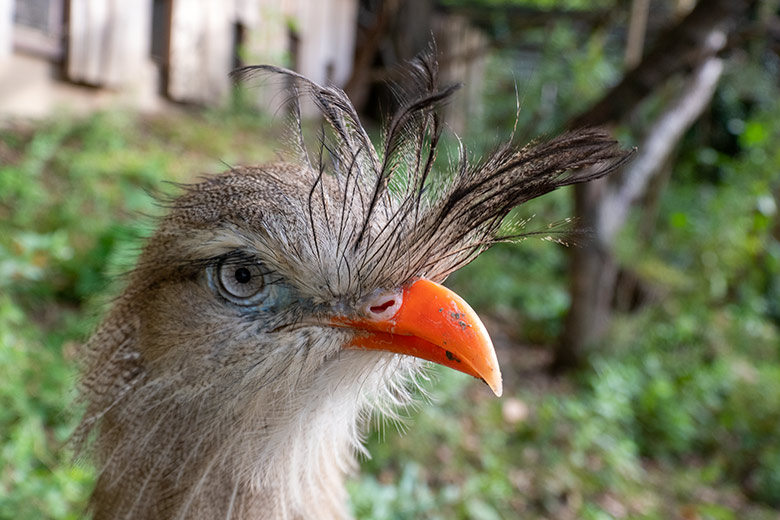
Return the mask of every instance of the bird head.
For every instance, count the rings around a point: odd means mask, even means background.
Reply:
[[[431,179],[441,128],[437,108],[455,88],[437,88],[435,59],[424,55],[410,65],[411,86],[400,94],[401,106],[388,123],[381,148],[374,147],[345,94],[335,87],[322,87],[291,71],[270,67],[245,68],[236,73],[243,78],[257,74],[281,74],[292,83],[295,132],[289,159],[278,163],[236,168],[187,187],[168,203],[169,211],[147,243],[122,295],[89,343],[82,393],[88,406],[80,431],[83,436],[97,426],[96,453],[102,469],[92,504],[107,516],[190,517],[197,510],[206,518],[225,515],[225,507],[276,517],[344,515],[342,476],[351,467],[367,418],[376,410],[391,416],[410,399],[409,385],[419,376],[425,359],[480,378],[499,396],[502,391],[501,375],[491,341],[479,318],[463,299],[440,283],[492,244],[511,237],[498,236],[500,223],[513,207],[559,187],[596,178],[614,169],[627,156],[605,132],[587,129],[523,147],[507,142],[474,164],[462,148],[454,172]],[[316,103],[329,127],[313,153],[303,141],[297,100],[303,94]]]

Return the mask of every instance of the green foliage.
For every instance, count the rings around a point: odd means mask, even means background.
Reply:
[[[67,412],[67,403],[73,375],[72,369],[64,363],[59,350],[59,338],[54,335],[47,337],[29,323],[23,311],[5,294],[0,297],[0,381],[0,431],[4,432],[0,455],[4,461],[0,481],[0,518],[15,519],[58,518],[78,518],[92,480],[92,470],[85,467],[63,463],[61,449],[70,434],[73,419]]]
[[[546,344],[553,342],[562,328],[562,319],[568,307],[569,297],[564,281],[566,276],[565,248],[551,244],[537,238],[529,238],[517,244],[501,244],[488,251],[477,261],[456,273],[451,277],[451,283],[468,296],[471,304],[501,318],[523,333],[532,342]],[[569,192],[564,190],[539,201],[534,201],[515,214],[530,220],[521,232],[533,232],[543,229],[542,222],[553,222],[565,212],[559,208],[567,206]],[[561,238],[567,238],[564,230]]]
[[[619,240],[618,257],[649,291],[642,308],[618,318],[584,373],[556,380],[542,374],[543,363],[524,365],[525,358],[548,358],[568,305],[565,248],[539,240],[497,246],[450,281],[480,311],[503,323],[500,332],[524,344],[498,349],[507,381],[505,398],[495,400],[482,385],[452,371],[435,371],[438,401],[413,412],[405,436],[389,424],[369,434],[370,459],[363,462],[362,475],[348,484],[356,516],[368,519],[627,518],[776,519],[780,501],[780,251],[777,213],[780,161],[780,97],[765,71],[743,66],[724,80],[708,123],[694,129],[682,144],[669,188],[661,200],[654,233],[641,232],[642,216],[633,216]],[[149,232],[150,219],[136,215],[158,213],[150,193],[161,189],[160,180],[189,180],[198,174],[224,170],[224,164],[252,163],[272,156],[260,143],[277,143],[277,137],[264,138],[268,121],[245,112],[239,99],[231,111],[149,118],[107,112],[82,120],[58,119],[32,127],[0,131],[0,461],[0,519],[81,518],[95,472],[88,464],[72,464],[65,444],[79,414],[72,404],[76,351],[95,323],[95,312],[120,272],[131,265],[139,237]],[[535,36],[544,56],[531,76],[515,78],[509,73],[518,55],[499,54],[487,121],[494,127],[512,128],[515,79],[523,105],[519,127],[533,136],[556,128],[615,78],[619,64],[606,33],[587,38],[570,28],[559,27]],[[562,192],[532,202],[515,215],[520,220],[536,215],[525,228],[529,231],[571,215],[570,193]]]
[[[620,78],[621,62],[615,48],[617,43],[609,33],[598,31],[590,36],[574,30],[573,24],[562,22],[540,29],[527,30],[524,34],[525,43],[522,51],[510,48],[490,54],[488,66],[491,73],[485,77],[484,91],[490,94],[485,97],[484,126],[488,131],[477,134],[474,138],[483,140],[488,145],[499,138],[504,139],[506,130],[516,125],[519,141],[523,142],[560,131],[568,121],[600,96],[606,88]],[[519,105],[519,113],[514,109]]]
[[[435,387],[444,400],[424,407],[409,426],[413,433],[402,435],[385,432],[372,437],[368,447],[374,458],[362,467],[371,476],[351,483],[353,502],[360,518],[514,518],[520,511],[524,518],[615,518],[615,510],[631,518],[671,518],[692,510],[704,518],[775,518],[777,503],[778,453],[780,425],[780,358],[777,351],[780,335],[774,327],[765,327],[759,335],[749,333],[749,326],[735,316],[664,307],[619,321],[611,340],[613,349],[592,359],[592,370],[584,374],[574,388],[564,382],[549,386],[524,385],[497,401],[480,385],[469,385],[463,376],[442,371]],[[502,413],[507,399],[519,400],[529,411],[515,423]],[[752,352],[763,352],[763,357],[747,357],[741,345],[729,345],[722,340],[729,337],[751,337]],[[745,503],[747,495],[758,503]]]
[[[500,412],[503,405],[467,385],[435,392],[447,398],[414,416],[414,440],[392,435],[385,444],[372,437],[369,448],[376,458],[363,466],[380,477],[352,482],[353,499],[360,518],[391,518],[405,507],[418,518],[472,518],[487,504],[486,518],[637,518],[776,519],[780,492],[780,218],[780,105],[773,64],[746,62],[743,55],[730,64],[707,120],[693,129],[681,145],[670,185],[663,195],[652,234],[646,233],[648,215],[634,215],[619,240],[618,257],[648,291],[642,308],[631,314],[618,316],[607,339],[590,359],[590,369],[574,379],[539,384],[539,376],[522,371],[517,386],[507,383],[508,398],[523,402],[528,414],[513,424]],[[552,344],[567,306],[564,252],[545,243],[528,241],[518,245],[498,246],[452,277],[452,284],[482,312],[500,317],[505,329],[529,344]],[[559,52],[555,60],[539,60],[529,79],[512,77],[513,66],[521,60],[510,52],[499,54],[492,66],[499,72],[489,77],[488,121],[503,129],[513,124],[514,114],[505,110],[517,84],[522,106],[519,128],[530,128],[531,135],[557,128],[611,81],[616,63],[599,55],[610,43],[600,34],[584,41],[564,27],[545,34],[542,54]],[[572,213],[555,197],[548,197],[522,216],[541,212],[543,221],[560,219]],[[561,95],[553,111],[545,109],[545,85],[549,80]],[[399,480],[414,480],[414,494],[400,493]],[[660,98],[639,111],[649,117],[664,103]],[[516,347],[509,360],[540,352]],[[478,494],[469,493],[475,480],[484,483]],[[587,68],[598,71],[589,90]],[[441,373],[444,381],[458,376]],[[457,452],[473,449],[472,457]],[[568,70],[553,70],[559,62]],[[445,446],[460,446],[454,454]]]

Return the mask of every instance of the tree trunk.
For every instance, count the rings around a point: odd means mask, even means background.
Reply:
[[[563,332],[556,349],[553,367],[553,372],[560,372],[577,367],[582,363],[585,348],[600,338],[609,322],[611,313],[611,301],[617,274],[617,265],[608,246],[595,237],[572,249],[570,272],[570,292],[571,304]],[[598,219],[597,211],[607,186],[604,178],[580,186],[588,188],[575,190],[575,210],[582,222],[595,223]]]
[[[360,12],[355,56],[352,74],[346,84],[344,89],[359,112],[363,112],[370,101],[373,86],[379,82],[402,79],[396,76],[403,73],[398,65],[412,59],[417,54],[429,45],[431,37],[430,31],[435,8],[433,0],[386,0],[374,1],[362,0],[360,4]],[[379,72],[384,73],[384,77],[377,77]]]
[[[612,255],[614,237],[622,226],[630,204],[644,192],[650,179],[662,169],[664,160],[672,152],[677,141],[709,103],[723,65],[714,55],[725,47],[728,33],[737,26],[751,1],[714,0],[700,2],[688,16],[658,38],[656,45],[640,64],[624,77],[622,81],[589,109],[573,120],[569,127],[598,126],[611,126],[625,119],[639,103],[674,75],[687,72],[692,78],[685,90],[663,114],[649,132],[645,142],[651,153],[640,153],[636,160],[628,165],[622,174],[575,186],[575,210],[581,225],[595,233],[594,238],[581,247],[572,248],[570,259],[570,288],[571,304],[563,332],[556,347],[553,371],[559,372],[580,366],[586,357],[588,347],[599,341],[609,325],[618,267]],[[689,109],[683,117],[674,117],[681,107]],[[685,105],[695,100],[695,107]],[[675,130],[669,133],[669,123]]]
[[[632,5],[627,38],[626,50],[624,58],[625,69],[630,70],[640,63],[643,52],[650,0],[633,0]]]

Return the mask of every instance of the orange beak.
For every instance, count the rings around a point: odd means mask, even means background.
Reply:
[[[425,279],[420,279],[402,288],[400,293],[379,295],[371,298],[357,317],[340,316],[333,319],[332,325],[357,329],[355,337],[344,347],[350,349],[379,350],[417,357],[449,367],[483,380],[498,397],[502,395],[502,379],[492,341],[479,317],[463,299],[448,288]]]

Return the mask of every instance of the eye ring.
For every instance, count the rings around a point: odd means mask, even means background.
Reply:
[[[259,262],[246,259],[225,258],[221,260],[215,268],[209,270],[209,278],[212,285],[216,287],[221,296],[229,301],[238,305],[247,306],[256,304],[262,301],[266,295],[266,287],[265,274],[262,266]]]

